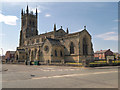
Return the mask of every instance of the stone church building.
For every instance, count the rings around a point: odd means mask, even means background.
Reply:
[[[38,35],[37,22],[38,15],[37,11],[37,7],[36,9],[36,13],[34,15],[33,12],[29,12],[28,5],[25,13],[25,10],[24,13],[22,8],[21,15],[21,29],[20,33],[19,48],[18,46],[16,52],[15,57],[16,61],[25,61],[25,60],[29,61],[33,61],[37,60],[43,63],[50,63],[48,64],[55,63],[59,63],[74,62],[78,63],[83,61],[84,60],[93,60],[94,56],[93,47],[91,40],[92,39],[91,36],[86,29],[86,26],[84,26],[84,28],[82,31],[73,33],[69,33],[68,27],[66,30],[63,30],[62,26],[58,30],[55,23],[53,29],[51,32],[45,33]]]

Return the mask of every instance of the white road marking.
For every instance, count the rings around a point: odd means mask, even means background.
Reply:
[[[51,71],[49,70],[42,70],[45,71]]]
[[[64,71],[61,69],[57,70],[60,71]]]
[[[108,72],[98,72],[92,73],[80,74],[74,74],[64,75],[60,75],[56,76],[58,75],[54,76],[50,76],[42,77],[37,77],[31,79],[45,79],[52,78],[56,78],[69,77],[80,76],[87,75],[91,75],[102,74],[113,73],[117,73],[119,71],[112,71]]]
[[[54,69],[52,68],[46,68],[49,69]]]
[[[38,77],[28,78],[31,79],[36,80],[41,79],[45,79],[58,78],[71,77],[79,76],[92,75],[97,75],[101,74],[114,73],[118,73],[118,71],[111,71],[107,72],[98,72],[92,73],[78,74],[74,74],[62,75],[50,76]],[[11,81],[2,80],[3,84],[5,82],[11,82],[22,81],[20,80],[11,80],[13,81],[9,80]],[[27,78],[27,80],[28,80],[28,79]]]
[[[53,71],[57,71],[55,70],[50,70]]]

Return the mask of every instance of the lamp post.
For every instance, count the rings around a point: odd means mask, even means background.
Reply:
[[[3,53],[3,48],[1,48],[2,52],[1,57],[1,64],[2,62],[2,61],[3,57],[2,59]]]
[[[3,48],[1,48],[2,52],[2,57],[3,55]]]
[[[3,56],[3,48],[1,48],[2,52],[2,55],[0,56]]]

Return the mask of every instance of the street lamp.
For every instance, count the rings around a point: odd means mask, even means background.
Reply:
[[[2,59],[3,53],[3,48],[1,48],[2,52],[2,54],[0,60],[1,58],[1,64],[2,62],[3,57]]]
[[[2,52],[2,57],[3,55],[3,48],[1,48]]]
[[[2,52],[1,58],[3,55],[3,48],[1,48]]]

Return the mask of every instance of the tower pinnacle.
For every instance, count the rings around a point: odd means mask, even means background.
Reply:
[[[36,18],[37,16],[37,7],[36,9]]]
[[[54,24],[54,31],[56,31],[56,24]]]
[[[84,30],[86,30],[86,26],[84,26]]]
[[[22,8],[21,14],[23,17],[23,10]]]
[[[28,15],[29,12],[28,6],[27,4],[27,8],[26,11]]]
[[[69,31],[67,27],[67,31],[66,31],[68,35]]]

